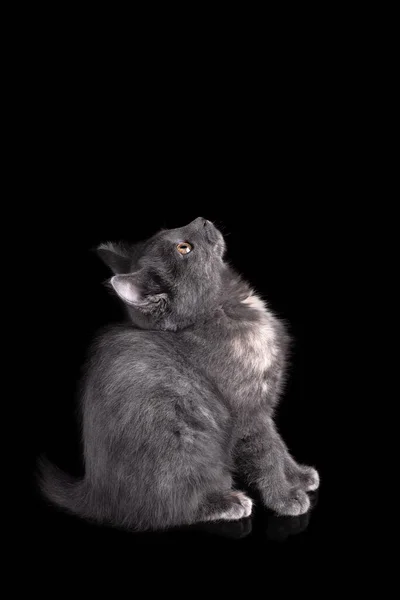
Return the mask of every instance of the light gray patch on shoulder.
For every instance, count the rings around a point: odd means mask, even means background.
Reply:
[[[264,301],[255,294],[252,292],[246,299],[242,301],[242,304],[248,305],[251,309],[257,310],[261,312],[265,312],[266,308]]]
[[[261,385],[261,389],[264,394],[266,394],[269,390],[269,386],[267,382],[265,381],[263,381]]]
[[[259,315],[258,321],[248,323],[245,330],[234,338],[232,344],[235,358],[246,364],[251,369],[258,373],[262,373],[271,366],[278,353],[274,328],[268,311],[263,301],[256,295],[252,292],[242,303],[257,311]]]

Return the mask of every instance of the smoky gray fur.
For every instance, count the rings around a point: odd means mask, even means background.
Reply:
[[[40,464],[40,485],[45,496],[64,509],[85,518],[137,530],[154,530],[212,520],[234,520],[250,515],[252,502],[247,495],[235,489],[234,481],[238,475],[257,491],[265,505],[282,515],[296,515],[306,512],[311,504],[307,492],[318,487],[319,477],[315,469],[298,464],[290,455],[274,424],[274,412],[284,384],[289,340],[284,326],[252,289],[224,260],[225,244],[222,234],[209,221],[199,218],[183,228],[161,231],[145,242],[132,246],[104,244],[97,251],[114,274],[110,284],[126,305],[127,323],[105,329],[92,346],[81,400],[82,406],[85,477],[81,480],[74,479],[43,458]],[[176,250],[179,242],[189,242],[194,249],[184,256]]]

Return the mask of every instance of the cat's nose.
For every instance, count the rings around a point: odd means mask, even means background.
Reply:
[[[208,220],[201,217],[198,217],[194,222],[197,226],[202,227],[207,227],[210,223]]]

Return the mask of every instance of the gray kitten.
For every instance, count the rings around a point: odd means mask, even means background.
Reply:
[[[199,218],[183,228],[161,231],[148,240],[129,249],[113,244],[100,245],[99,254],[114,273],[111,286],[126,305],[130,323],[110,328],[97,339],[90,360],[82,398],[85,477],[80,482],[65,474],[45,460],[41,461],[41,486],[45,495],[56,504],[80,516],[138,530],[157,529],[205,521],[234,520],[250,516],[253,500],[233,487],[233,476],[238,474],[260,493],[264,505],[283,515],[300,515],[309,509],[310,501],[306,492],[318,488],[319,476],[315,469],[297,464],[274,426],[273,416],[283,382],[288,341],[284,327],[249,286],[223,260],[225,245],[223,237],[210,221]]]

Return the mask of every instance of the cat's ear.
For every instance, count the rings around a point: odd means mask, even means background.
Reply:
[[[97,249],[97,254],[110,269],[114,274],[127,273],[130,271],[131,263],[131,257],[128,249],[119,244],[109,242],[100,245]]]
[[[155,313],[159,314],[163,312],[167,303],[167,294],[163,293],[159,294],[147,294],[142,282],[143,271],[139,271],[135,273],[114,275],[111,280],[111,284],[118,296],[127,304],[146,314]]]
[[[139,277],[137,277],[137,274],[119,274],[111,278],[111,284],[118,296],[125,302],[130,305],[134,305],[143,300],[143,294],[142,289],[139,282]]]

